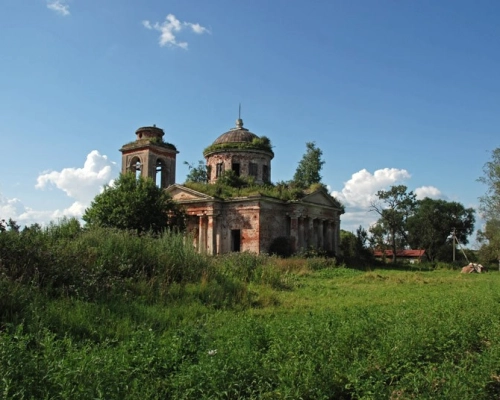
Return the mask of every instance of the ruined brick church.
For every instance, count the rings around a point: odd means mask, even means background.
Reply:
[[[320,249],[332,254],[338,254],[340,237],[340,216],[343,212],[342,206],[331,196],[322,190],[310,193],[298,200],[284,200],[260,194],[242,197],[220,198],[193,190],[183,185],[175,183],[176,159],[178,152],[175,146],[163,141],[164,131],[156,126],[139,128],[136,132],[136,140],[123,146],[120,150],[122,154],[122,173],[131,172],[153,179],[170,194],[172,198],[184,208],[187,218],[186,224],[187,230],[194,239],[194,244],[199,251],[213,255],[231,252],[249,251],[255,253],[267,253],[274,240],[284,237],[288,238],[294,252],[303,249]],[[271,183],[271,161],[274,155],[270,145],[263,145],[258,136],[243,127],[243,120],[237,119],[235,127],[219,136],[203,153],[206,161],[208,182],[214,184],[226,170],[234,171],[235,176],[252,177],[256,184]]]

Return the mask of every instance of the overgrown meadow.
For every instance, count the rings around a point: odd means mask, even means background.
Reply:
[[[103,229],[84,230],[74,219],[42,228],[36,225],[19,232],[13,230],[0,232],[0,399],[421,399],[498,399],[500,395],[500,273],[461,275],[457,270],[427,266],[350,268],[322,258],[283,259],[242,253],[210,258],[197,253],[181,235],[170,233],[157,237]]]

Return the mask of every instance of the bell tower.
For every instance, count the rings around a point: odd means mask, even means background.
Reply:
[[[165,188],[175,183],[176,162],[177,148],[172,144],[163,141],[164,131],[154,125],[140,128],[136,130],[136,140],[122,146],[120,150],[122,154],[122,173],[133,172],[137,176],[148,177],[154,180],[159,187]]]

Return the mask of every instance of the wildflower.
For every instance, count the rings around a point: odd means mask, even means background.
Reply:
[[[214,350],[209,350],[208,353],[209,356],[213,356],[217,354],[217,349],[212,349]]]

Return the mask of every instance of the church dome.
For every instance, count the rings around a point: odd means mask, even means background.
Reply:
[[[219,144],[236,143],[249,142],[251,143],[254,139],[258,139],[259,137],[245,128],[243,128],[243,122],[241,118],[236,121],[236,127],[224,133],[217,138],[213,143],[215,145]]]
[[[216,153],[239,152],[263,152],[268,153],[272,158],[274,155],[270,141],[266,136],[260,137],[243,127],[243,122],[241,118],[236,120],[236,127],[235,127],[219,136],[214,142],[203,151],[203,155],[207,157],[212,154]]]

